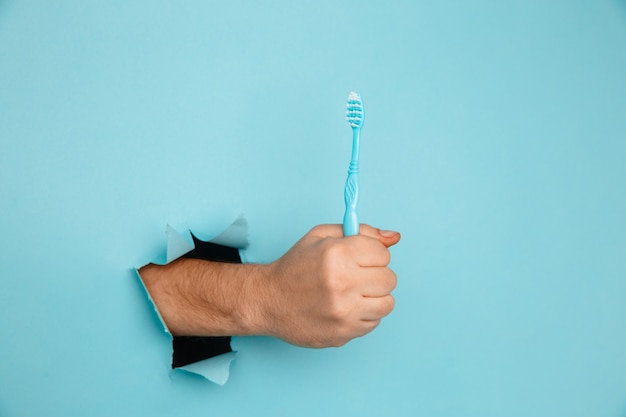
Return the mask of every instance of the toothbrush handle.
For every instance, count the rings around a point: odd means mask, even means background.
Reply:
[[[344,236],[351,236],[358,235],[359,231],[359,223],[357,211],[357,207],[359,196],[358,162],[351,162],[345,186],[344,195],[346,209],[343,221],[343,226]]]

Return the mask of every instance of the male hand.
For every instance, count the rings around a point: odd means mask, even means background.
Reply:
[[[388,266],[390,259],[389,247],[400,241],[400,233],[380,230],[367,225],[360,225],[360,235],[343,237],[342,225],[320,225],[312,229],[283,256],[270,265],[270,273],[266,277],[266,287],[259,289],[263,305],[265,333],[275,336],[295,345],[310,347],[342,346],[353,338],[365,335],[374,329],[383,317],[392,311],[395,302],[390,292],[396,287],[396,275]]]

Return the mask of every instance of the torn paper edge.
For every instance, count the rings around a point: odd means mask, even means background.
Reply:
[[[224,353],[214,357],[173,369],[176,370],[180,370],[200,375],[209,380],[219,385],[223,386],[228,381],[231,362],[235,359],[236,351],[233,351]]]
[[[210,240],[210,242],[239,249],[244,249],[249,245],[248,236],[248,222],[241,214],[227,229],[217,236]]]
[[[166,227],[167,247],[166,254],[166,264],[167,264],[179,258],[185,254],[193,250],[195,247],[190,231],[186,231],[185,235],[178,233],[173,227],[168,224]]]
[[[228,381],[231,363],[235,358],[236,352],[232,351],[214,357],[180,367],[174,368],[174,370],[180,370],[200,375],[210,381],[219,385],[223,385]],[[248,234],[248,222],[242,214],[221,233],[207,241],[217,244],[243,250],[249,245]],[[169,223],[166,227],[167,249],[166,264],[174,261],[195,248],[191,234],[189,230],[182,234],[177,232]],[[165,332],[173,341],[173,337],[154,302],[139,273],[139,269],[134,270]],[[163,264],[160,262],[152,262],[156,264]]]

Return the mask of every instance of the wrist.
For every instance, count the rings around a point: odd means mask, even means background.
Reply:
[[[232,316],[236,321],[235,328],[239,330],[239,335],[245,336],[252,335],[272,335],[271,316],[271,307],[275,301],[274,298],[275,294],[270,287],[272,272],[272,264],[247,264],[238,266],[242,267],[243,273],[237,275],[241,280],[238,293],[233,295],[233,300],[235,300]]]

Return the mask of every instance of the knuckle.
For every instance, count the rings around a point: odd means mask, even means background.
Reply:
[[[335,262],[337,259],[341,259],[349,256],[349,248],[343,241],[336,239],[328,238],[323,241],[322,245],[322,249],[323,259],[327,261]]]
[[[392,312],[395,307],[395,300],[393,296],[390,295],[385,297],[385,300],[383,304],[383,316],[386,316]]]
[[[381,255],[381,259],[382,259],[384,265],[387,266],[391,261],[391,254],[389,250],[387,248],[383,247],[383,251]]]
[[[347,281],[342,273],[333,267],[323,267],[323,278],[320,284],[322,288],[323,293],[325,293],[334,311],[338,309],[337,305],[341,305],[340,299],[341,295],[347,291],[349,287]]]
[[[364,235],[365,235],[376,238],[380,235],[380,229],[365,223],[360,224],[360,232]]]
[[[387,269],[388,273],[388,277],[387,279],[389,287],[389,292],[393,291],[396,288],[397,284],[397,276],[393,270],[389,269]]]
[[[346,321],[349,315],[351,310],[347,304],[337,297],[335,297],[332,301],[330,305],[329,311],[329,315],[331,319],[337,326],[341,327]]]
[[[379,326],[380,322],[380,320],[376,320],[371,322],[371,326],[369,328],[367,332],[368,333],[372,331]]]
[[[328,241],[323,243],[322,253],[319,266],[322,276],[322,281],[328,294],[340,294],[346,291],[350,287],[349,272],[346,261],[348,254],[348,249],[342,244]]]
[[[328,227],[328,225],[320,224],[315,226],[310,229],[309,234],[312,234],[316,235],[322,233],[323,230]]]
[[[373,331],[380,324],[380,320],[372,320],[367,322],[367,324],[362,327],[358,333],[359,334],[355,334],[355,337],[361,337]]]

